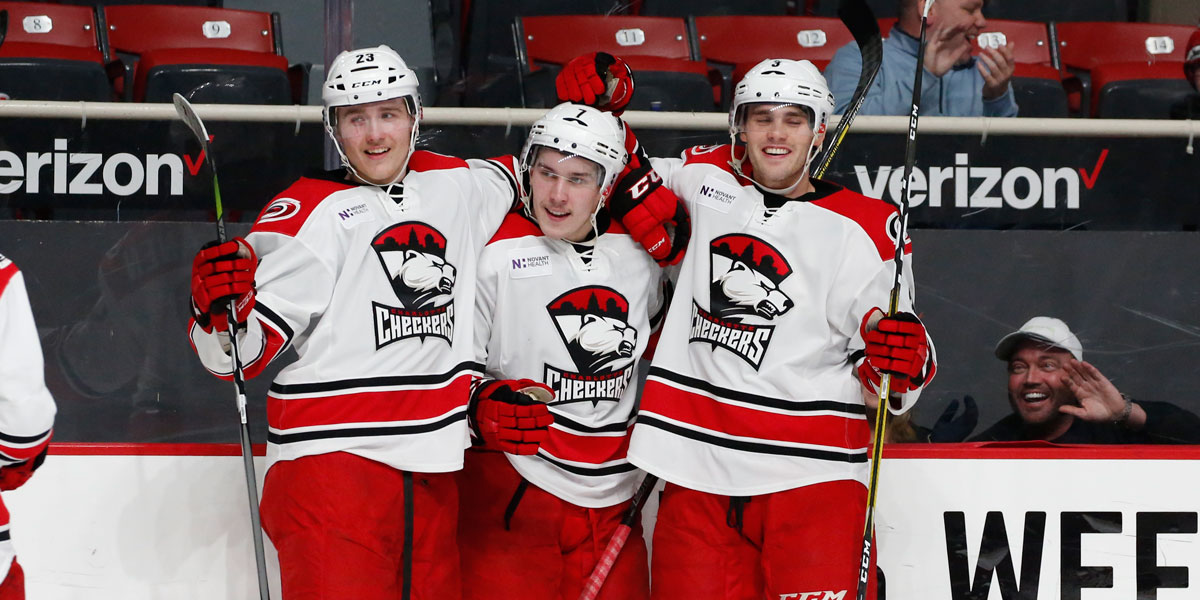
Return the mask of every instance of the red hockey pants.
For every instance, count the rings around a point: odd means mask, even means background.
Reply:
[[[612,507],[589,509],[569,503],[533,485],[527,485],[506,525],[506,512],[522,479],[501,452],[471,450],[467,452],[465,469],[459,473],[460,504],[459,543],[463,576],[463,598],[470,600],[576,600],[592,570],[629,506],[628,500]],[[644,600],[648,598],[649,579],[647,550],[639,521],[631,534],[597,598],[615,600]]]
[[[25,600],[25,584],[23,570],[15,558],[14,558],[9,569],[8,573],[3,582],[0,582],[0,600]]]
[[[455,541],[458,498],[453,473],[412,473],[412,499],[404,498],[403,472],[374,461],[342,452],[300,458],[273,464],[266,476],[261,507],[262,524],[279,553],[284,600],[396,600],[401,599],[405,532],[404,502],[414,501],[414,512],[411,595],[413,600],[457,600],[460,596],[459,563]]]
[[[662,497],[653,536],[652,597],[656,600],[796,599],[817,600],[854,597],[857,588],[867,489],[856,481],[834,481],[750,498],[746,501],[695,491],[668,483]],[[874,553],[867,599],[875,599]]]

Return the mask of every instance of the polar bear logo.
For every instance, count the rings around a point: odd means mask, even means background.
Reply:
[[[446,238],[435,229],[423,223],[409,222],[395,225],[377,235],[371,244],[374,249],[397,297],[406,309],[416,310],[440,307],[450,303],[456,278],[456,268],[446,260]]]
[[[614,370],[616,363],[625,362],[632,358],[636,343],[637,334],[636,330],[620,319],[594,314],[582,315],[578,329],[573,336],[566,339],[569,351],[576,359],[577,367],[583,373],[596,373],[608,370]]]
[[[558,297],[546,307],[579,373],[586,375],[593,375],[616,371],[632,362],[637,345],[637,328],[629,324],[629,304],[627,299],[615,290],[601,286],[587,286],[569,291]]]
[[[406,308],[415,309],[433,306],[436,299],[441,296],[449,296],[452,292],[456,277],[456,269],[439,256],[412,249],[382,252],[381,256],[394,287],[408,292],[408,299],[398,294],[405,302]]]
[[[739,260],[734,260],[728,271],[717,276],[720,289],[731,305],[720,311],[723,316],[752,313],[767,319],[772,319],[788,311],[793,305],[792,300],[780,291],[777,285],[761,273]]]
[[[790,274],[792,270],[788,262],[779,251],[763,240],[743,234],[730,234],[713,240],[710,244],[710,271],[711,279],[710,292],[711,312],[721,318],[739,321],[744,317],[758,317],[771,321],[787,312],[794,306],[794,301],[780,289],[781,284]]]

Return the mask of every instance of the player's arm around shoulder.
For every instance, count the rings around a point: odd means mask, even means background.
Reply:
[[[471,186],[468,191],[471,204],[468,209],[474,217],[474,226],[480,233],[484,239],[488,239],[498,230],[510,211],[519,204],[521,196],[525,193],[516,156],[503,155],[486,159],[466,159]]]

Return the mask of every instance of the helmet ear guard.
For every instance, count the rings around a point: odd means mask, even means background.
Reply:
[[[409,155],[396,179],[400,179],[406,171],[408,159],[414,150],[423,113],[419,92],[419,83],[415,74],[398,54],[387,45],[341,52],[332,62],[322,88],[323,120],[326,131],[334,143],[342,162],[354,175],[358,175],[346,156],[336,134],[337,117],[336,108],[343,106],[351,106],[402,98],[413,119],[413,126],[408,149]]]

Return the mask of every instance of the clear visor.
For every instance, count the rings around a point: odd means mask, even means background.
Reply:
[[[545,146],[536,146],[531,150],[528,167],[531,178],[540,178],[553,181],[561,179],[569,185],[599,189],[603,181],[604,170],[601,165],[583,156],[567,153]]]
[[[758,102],[744,104],[738,108],[735,120],[738,132],[759,130],[781,125],[788,127],[807,127],[810,132],[814,131],[815,112],[811,107],[794,103],[777,103]]]

